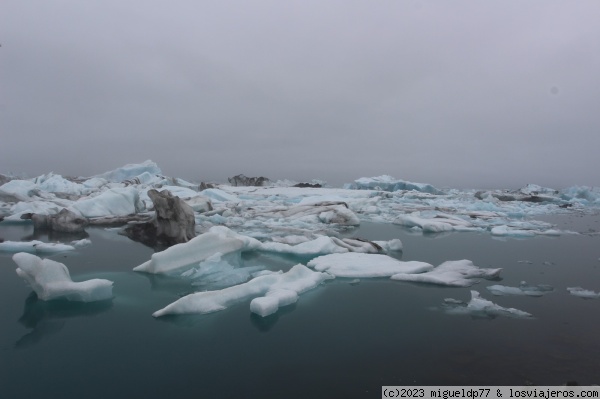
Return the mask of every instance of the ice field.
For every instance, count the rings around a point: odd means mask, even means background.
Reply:
[[[600,345],[594,337],[600,294],[600,188],[580,186],[556,189],[534,185],[508,190],[458,190],[405,181],[386,176],[360,178],[341,187],[296,187],[289,181],[268,182],[262,186],[208,185],[165,176],[157,164],[148,160],[89,177],[68,178],[51,173],[29,179],[11,178],[0,186],[0,299],[5,303],[0,315],[6,328],[0,334],[3,353],[0,386],[12,397],[34,397],[43,391],[36,385],[26,385],[27,375],[37,375],[55,391],[75,395],[90,387],[91,397],[104,397],[120,383],[124,394],[161,397],[178,388],[196,395],[235,394],[230,378],[246,389],[260,390],[267,397],[327,397],[342,392],[336,384],[349,379],[352,396],[384,385],[505,384],[559,384],[572,379],[584,384],[598,383]],[[155,214],[148,190],[168,190],[192,208],[196,237],[167,248],[152,248],[123,236],[123,229]],[[316,373],[322,392],[304,385],[296,391],[283,381],[300,381]],[[72,219],[53,220],[65,208]]]

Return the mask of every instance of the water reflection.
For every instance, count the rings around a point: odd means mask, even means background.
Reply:
[[[39,300],[36,294],[33,292],[26,298],[23,314],[18,321],[27,328],[33,330],[24,335],[15,343],[15,347],[20,348],[24,348],[32,346],[49,336],[57,333],[63,329],[66,323],[66,319],[84,316],[94,316],[110,309],[113,305],[112,299],[94,302],[77,302],[65,300],[61,300],[45,301]]]

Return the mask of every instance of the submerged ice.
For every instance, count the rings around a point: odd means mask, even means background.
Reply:
[[[465,314],[480,318],[494,318],[498,316],[505,316],[519,318],[532,318],[531,314],[527,312],[513,308],[506,308],[492,302],[481,297],[478,291],[471,290],[471,298],[469,302],[465,303],[459,300],[448,298],[444,300],[444,307],[447,313],[452,314]]]

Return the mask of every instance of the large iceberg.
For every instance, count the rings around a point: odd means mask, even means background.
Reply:
[[[138,212],[142,206],[139,200],[139,195],[138,190],[133,187],[125,187],[121,188],[114,188],[107,190],[96,196],[84,198],[74,202],[71,206],[71,210],[79,214],[88,218],[108,216],[124,216]]]
[[[351,189],[382,190],[391,192],[405,190],[410,190],[439,195],[444,194],[442,191],[429,184],[423,183],[416,183],[408,181],[396,179],[394,177],[387,175],[381,175],[381,176],[369,178],[365,177],[355,180],[355,183],[346,184],[343,188]]]
[[[34,255],[26,253],[18,253],[13,256],[13,260],[17,263],[18,267],[16,271],[19,276],[26,280],[41,300],[65,299],[73,301],[90,302],[104,300],[112,298],[112,290],[113,282],[108,280],[100,279],[93,279],[81,282],[73,282],[68,269],[64,264],[48,259],[42,259]]]
[[[204,314],[223,310],[236,303],[247,300],[253,299],[250,305],[251,311],[262,316],[266,316],[277,311],[279,307],[296,302],[298,295],[319,285],[324,281],[333,277],[326,273],[315,272],[302,265],[298,264],[285,273],[273,273],[259,276],[245,283],[220,290],[199,292],[188,295],[153,313],[154,318],[172,314]]]

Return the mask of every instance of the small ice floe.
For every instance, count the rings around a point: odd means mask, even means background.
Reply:
[[[70,245],[76,247],[81,247],[89,245],[92,243],[90,239],[80,239],[82,240],[77,240],[70,242]]]
[[[312,271],[302,264],[294,265],[287,273],[273,273],[261,275],[245,283],[219,290],[194,293],[181,298],[153,314],[154,318],[172,314],[204,314],[223,310],[236,303],[251,299],[250,310],[262,317],[275,313],[279,308],[296,302],[299,294],[314,288],[326,280],[334,278],[330,274]]]
[[[19,276],[26,280],[41,300],[65,299],[73,301],[90,302],[104,300],[112,298],[112,290],[113,282],[108,280],[100,279],[93,279],[80,282],[73,282],[68,269],[64,264],[48,259],[42,259],[34,255],[26,253],[18,253],[13,255],[13,259],[18,265],[16,272]]]
[[[492,294],[497,296],[510,295],[540,296],[542,296],[554,290],[553,286],[540,284],[541,285],[529,285],[523,280],[518,287],[514,287],[499,285],[494,285],[486,287]]]
[[[19,252],[23,252],[43,254],[49,254],[75,250],[75,245],[70,245],[58,243],[47,243],[35,240],[25,242],[13,241],[5,241],[0,243],[0,252],[10,252],[14,253]]]
[[[517,263],[528,264],[533,264],[533,262],[528,260],[518,260]]]
[[[572,295],[588,299],[596,299],[600,298],[600,293],[597,293],[591,290],[589,290],[579,287],[568,287],[567,289],[570,293]]]
[[[541,264],[548,266],[556,265],[555,264],[555,263],[550,261],[545,261]]]
[[[452,231],[476,231],[481,230],[469,221],[462,218],[461,217],[440,212],[414,212],[411,214],[398,216],[392,223],[402,225],[409,228],[419,227],[423,233],[436,233]]]
[[[343,253],[331,254],[318,257],[308,262],[307,266],[313,268],[317,271],[326,272],[336,277],[357,278],[389,277],[399,273],[422,273],[433,269],[432,265],[424,262],[416,261],[400,261],[387,255],[379,254],[371,254],[351,252]]]
[[[479,282],[478,278],[493,279],[498,277],[502,269],[480,268],[476,266],[469,260],[459,260],[457,261],[447,261],[435,268],[424,273],[416,274],[411,274],[401,273],[392,275],[391,278],[395,280],[435,284],[448,286],[467,287]]]
[[[448,314],[466,314],[480,318],[494,318],[498,316],[505,316],[519,318],[529,318],[533,316],[531,314],[517,309],[503,307],[481,297],[478,291],[471,290],[471,300],[467,303],[455,299],[449,298],[445,299],[443,307]]]

